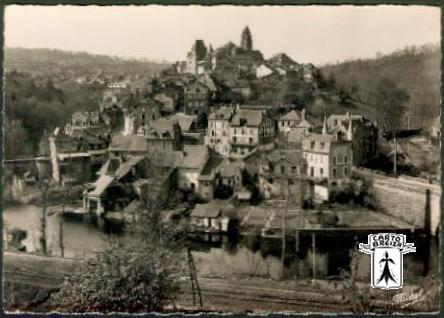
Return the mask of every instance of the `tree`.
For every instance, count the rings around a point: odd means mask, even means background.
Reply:
[[[208,126],[208,117],[206,113],[199,113],[198,118],[197,116],[196,123],[197,129],[206,129]]]
[[[406,104],[409,102],[410,98],[407,92],[399,87],[392,81],[386,78],[377,83],[372,97],[372,103],[375,107],[378,114],[378,121],[385,132],[390,132],[400,127],[402,115],[406,108]]]
[[[52,302],[57,310],[68,312],[89,312],[93,311],[106,312],[139,312],[162,311],[168,303],[173,303],[180,291],[179,278],[184,272],[185,257],[184,246],[181,241],[183,232],[174,227],[165,225],[161,220],[160,211],[160,203],[156,200],[148,199],[144,210],[138,214],[137,221],[125,237],[110,241],[109,246],[83,262],[78,270],[67,279],[58,293],[53,297]]]
[[[111,243],[109,247],[84,262],[79,271],[75,273],[66,280],[59,293],[55,295],[53,302],[57,310],[69,312],[90,312],[94,311],[105,312],[138,312],[161,311],[168,302],[173,302],[179,291],[178,276],[181,271],[180,256],[173,253],[162,245],[142,240],[136,240],[132,237],[123,241],[119,240]]]

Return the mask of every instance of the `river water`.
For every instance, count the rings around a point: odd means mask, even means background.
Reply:
[[[357,261],[358,276],[369,277],[370,273],[370,256],[360,253],[351,253],[357,250],[358,243],[367,241],[367,233],[340,232],[335,235],[326,233],[308,234],[300,235],[299,244],[293,239],[288,239],[286,247],[285,266],[282,266],[282,240],[248,236],[230,235],[211,238],[211,243],[203,241],[193,241],[192,248],[199,276],[225,276],[242,275],[281,278],[284,267],[286,276],[304,278],[332,278],[339,277],[343,269],[348,270],[352,257]],[[108,223],[95,224],[76,217],[63,217],[56,214],[47,217],[47,230],[48,248],[50,255],[61,256],[63,251],[64,257],[77,258],[89,255],[104,248],[111,237],[118,237],[123,235],[116,226]],[[42,208],[32,205],[21,205],[6,208],[3,212],[4,230],[21,229],[27,231],[27,236],[23,242],[27,252],[37,252],[39,244],[39,227]],[[404,266],[421,276],[425,263],[431,272],[438,269],[437,261],[438,249],[435,240],[428,241],[426,246],[417,236],[408,236],[408,242],[414,242],[418,250],[427,250],[427,253],[419,253],[407,254],[404,259]]]

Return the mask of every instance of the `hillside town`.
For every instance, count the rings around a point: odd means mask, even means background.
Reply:
[[[95,75],[76,77],[76,83],[83,85],[103,85],[98,109],[73,112],[63,125],[45,133],[38,145],[39,157],[6,160],[6,168],[15,172],[3,196],[32,203],[37,202],[51,213],[68,217],[82,217],[89,223],[115,223],[129,231],[148,216],[158,212],[163,223],[180,225],[195,244],[223,244],[240,235],[285,242],[279,248],[283,267],[291,265],[296,277],[323,278],[341,275],[346,265],[338,264],[353,257],[348,250],[339,256],[330,251],[327,257],[317,245],[332,238],[354,242],[358,236],[375,231],[393,231],[415,235],[437,236],[439,232],[439,192],[440,164],[437,150],[440,136],[438,120],[431,127],[402,126],[394,127],[388,115],[355,101],[326,80],[321,71],[312,64],[300,64],[284,53],[278,53],[267,59],[255,45],[252,31],[246,25],[237,44],[230,42],[217,48],[196,38],[185,58],[151,76],[107,77],[100,72]],[[283,95],[291,95],[293,102],[271,101],[278,93],[266,87],[276,79],[289,84]],[[303,254],[301,262],[294,264],[292,253]],[[48,196],[41,188],[44,181],[53,194]],[[19,241],[13,249],[26,251]]]
[[[248,104],[252,91],[246,79],[278,75],[298,78],[303,82],[312,83],[317,71],[312,65],[299,65],[283,53],[265,61],[260,51],[253,49],[253,38],[247,26],[242,33],[239,47],[231,42],[215,50],[196,39],[185,61],[177,62],[174,67],[145,82],[111,82],[105,90],[98,111],[75,112],[66,126],[57,128],[41,142],[41,146],[50,159],[48,169],[53,180],[62,186],[87,185],[83,193],[81,212],[95,212],[98,216],[122,212],[133,206],[142,207],[153,193],[165,194],[164,200],[171,204],[170,193],[181,194],[178,204],[198,201],[199,217],[206,220],[204,231],[223,231],[219,225],[224,216],[213,217],[212,202],[220,200],[242,206],[276,200],[299,201],[297,208],[321,206],[333,202],[337,202],[337,198],[365,195],[363,182],[353,177],[353,169],[362,167],[377,156],[381,133],[377,124],[365,116],[348,111],[342,114],[332,114],[316,119],[301,105],[268,105]],[[230,103],[220,102],[220,95],[229,93],[232,97]],[[233,78],[222,79],[217,76],[219,68]],[[294,193],[288,194],[286,188],[295,188]],[[226,72],[227,65],[233,68],[233,72]]]

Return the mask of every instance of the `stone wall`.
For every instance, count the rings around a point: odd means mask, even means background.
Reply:
[[[369,170],[357,169],[353,171],[355,175],[372,181],[375,198],[377,206],[381,208],[386,213],[394,216],[407,222],[419,227],[424,227],[425,219],[427,190],[430,190],[430,210],[431,214],[430,231],[435,236],[440,220],[440,186],[437,184],[430,184],[426,179],[403,177],[394,178],[375,173]]]

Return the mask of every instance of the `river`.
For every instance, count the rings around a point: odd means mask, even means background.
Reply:
[[[194,241],[192,245],[193,254],[199,275],[208,277],[242,275],[281,278],[284,267],[287,277],[314,278],[335,278],[339,277],[343,269],[348,269],[352,258],[356,259],[358,276],[369,277],[370,271],[370,257],[364,254],[351,252],[357,250],[358,243],[367,241],[367,233],[340,232],[340,234],[334,235],[327,233],[317,233],[313,238],[312,232],[300,236],[299,244],[293,239],[288,240],[286,249],[285,266],[282,266],[281,245],[281,240],[249,236],[230,235],[212,238],[214,242]],[[78,218],[62,216],[55,214],[47,217],[47,244],[50,255],[61,256],[63,251],[64,257],[79,258],[91,254],[104,248],[111,237],[118,237],[123,235],[117,226],[107,223],[103,223],[99,226],[93,223],[84,221],[82,217]],[[39,227],[42,208],[34,205],[8,206],[3,212],[4,230],[9,231],[16,228],[27,232],[27,236],[23,242],[27,252],[36,252],[39,245]],[[431,261],[426,262],[431,271],[437,270],[438,247],[434,239],[428,242],[426,247],[416,236],[407,237],[409,242],[414,242],[418,250],[427,249],[426,258]],[[405,255],[404,266],[420,275],[424,266],[424,253],[414,253]]]

